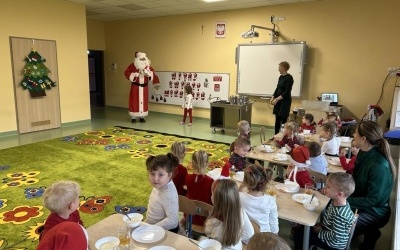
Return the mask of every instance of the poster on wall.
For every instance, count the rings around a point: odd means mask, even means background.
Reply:
[[[183,72],[159,71],[155,71],[156,75],[159,77],[160,83],[156,88],[153,87],[149,93],[149,102],[182,106],[185,99],[185,95],[184,86],[189,85],[192,87],[193,103],[193,107],[206,108],[211,108],[208,99],[211,99],[211,102],[216,100],[218,98],[222,100],[228,100],[229,94],[229,82],[230,84],[229,74],[223,73],[211,73],[189,72]]]

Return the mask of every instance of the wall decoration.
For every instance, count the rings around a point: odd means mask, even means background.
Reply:
[[[48,74],[52,72],[43,64],[47,60],[41,56],[35,49],[33,49],[25,59],[26,63],[24,69],[24,78],[21,83],[21,86],[25,89],[29,90],[31,97],[39,97],[46,96],[45,90],[56,86],[56,83],[49,78]]]
[[[149,100],[153,103],[162,103],[182,106],[185,99],[184,86],[189,84],[193,90],[192,94],[193,96],[193,107],[210,108],[210,105],[208,100],[210,97],[211,102],[219,99],[224,100],[228,100],[229,94],[229,87],[230,79],[229,74],[223,73],[210,73],[188,72],[155,71],[160,80],[160,84],[153,85],[152,89],[149,92]]]
[[[226,36],[226,22],[216,22],[216,26],[215,37],[218,38],[225,38]]]

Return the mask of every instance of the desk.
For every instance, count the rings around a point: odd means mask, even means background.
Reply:
[[[246,158],[255,159],[255,160],[271,162],[272,163],[284,165],[289,165],[289,161],[288,160],[280,161],[276,160],[274,156],[276,156],[276,153],[266,153],[259,151],[251,151],[247,153]],[[330,173],[340,172],[344,172],[347,170],[344,170],[341,166],[337,166],[329,163],[331,161],[328,161],[328,168],[327,172]]]
[[[233,104],[217,102],[210,103],[211,107],[210,108],[210,126],[212,129],[212,133],[216,133],[216,128],[221,130],[222,135],[225,129],[230,129],[235,130],[237,129],[237,125],[239,121],[244,120],[248,121],[251,126],[252,106],[253,102],[248,102],[244,104]]]
[[[103,237],[110,236],[117,236],[117,229],[122,226],[126,225],[122,218],[123,215],[119,214],[113,214],[106,218],[87,228],[89,239],[89,249],[94,250],[96,249],[95,245],[96,241]],[[166,235],[163,240],[156,243],[150,244],[143,244],[135,242],[131,237],[131,249],[147,249],[159,245],[171,246],[177,249],[182,249],[182,246],[184,246],[185,250],[198,250],[198,247],[191,243],[187,237],[167,231],[166,230]],[[140,223],[144,225],[144,222]]]

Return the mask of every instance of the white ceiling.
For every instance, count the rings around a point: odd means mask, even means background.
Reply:
[[[86,10],[87,18],[102,21],[124,20],[175,15],[209,12],[258,7],[272,5],[306,2],[319,0],[222,0],[215,2],[206,2],[203,0],[63,0],[66,1],[82,4],[86,6]]]

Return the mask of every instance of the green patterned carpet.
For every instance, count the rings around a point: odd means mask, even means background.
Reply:
[[[114,127],[107,129],[89,132],[12,148],[0,150],[0,176],[2,180],[0,187],[0,250],[9,249],[35,249],[38,243],[38,238],[45,220],[49,214],[48,210],[43,207],[41,196],[45,188],[56,181],[65,179],[77,181],[81,186],[81,205],[79,209],[83,222],[87,227],[108,216],[121,210],[129,212],[140,211],[146,206],[151,187],[148,181],[145,160],[150,155],[164,154],[168,153],[173,142],[178,141],[185,143],[187,152],[184,162],[185,167],[190,165],[191,155],[193,151],[201,149],[206,150],[210,156],[210,169],[218,166],[222,166],[227,159],[229,146],[221,143],[152,132],[120,127]]]

